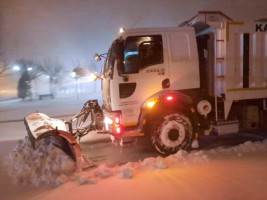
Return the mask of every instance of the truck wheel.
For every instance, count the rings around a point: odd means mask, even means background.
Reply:
[[[165,155],[176,153],[178,150],[187,148],[191,141],[192,135],[192,126],[189,118],[184,115],[179,113],[174,113],[176,114],[165,115],[162,120],[162,118],[160,119],[159,124],[156,128],[155,126],[154,132],[151,137],[152,143],[158,152]]]

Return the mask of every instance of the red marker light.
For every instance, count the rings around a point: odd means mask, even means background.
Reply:
[[[168,101],[172,101],[173,99],[173,97],[171,96],[167,96],[166,99]]]

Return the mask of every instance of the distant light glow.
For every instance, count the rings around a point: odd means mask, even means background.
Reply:
[[[28,71],[32,71],[33,68],[32,67],[28,67],[27,70]]]
[[[76,76],[76,72],[72,72],[71,75],[72,78],[75,78]]]
[[[20,66],[16,65],[13,67],[14,72],[15,71],[20,71]]]

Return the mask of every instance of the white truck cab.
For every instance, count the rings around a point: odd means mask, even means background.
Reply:
[[[137,125],[140,112],[140,106],[146,99],[161,90],[178,90],[199,88],[199,72],[197,47],[194,29],[190,27],[184,28],[137,29],[125,30],[114,43],[109,52],[104,69],[104,77],[102,81],[102,90],[104,102],[104,106],[110,111],[120,111],[122,116],[122,126],[129,126]],[[124,70],[119,69],[120,61],[116,60],[114,54],[121,54],[124,66]],[[116,47],[116,45],[121,45],[124,47]],[[118,53],[118,49],[122,51]]]
[[[197,140],[199,133],[208,135],[212,132],[219,134],[238,132],[239,127],[250,129],[259,128],[266,110],[267,88],[267,22],[263,21],[241,22],[236,22],[220,12],[199,12],[196,16],[174,28],[140,28],[124,30],[112,44],[107,55],[102,76],[103,111],[105,118],[105,130],[115,138],[147,134],[158,151],[164,154],[173,153]]]

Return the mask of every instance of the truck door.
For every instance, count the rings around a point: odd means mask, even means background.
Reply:
[[[134,36],[130,36],[125,39],[124,58],[124,73],[120,79],[119,86],[119,94],[120,98],[118,104],[119,109],[122,113],[125,125],[136,125],[138,120],[140,109],[141,104],[149,97],[153,94],[161,90],[169,87],[169,73],[168,68],[166,65],[166,55],[163,53],[165,48],[166,49],[163,35],[150,35]]]
[[[197,51],[197,47],[194,29],[188,28],[186,29],[181,29],[174,31],[167,32],[166,35],[168,43],[168,47],[169,51],[168,56],[170,72],[170,88],[173,90],[182,90],[195,89],[200,87],[199,68]]]

